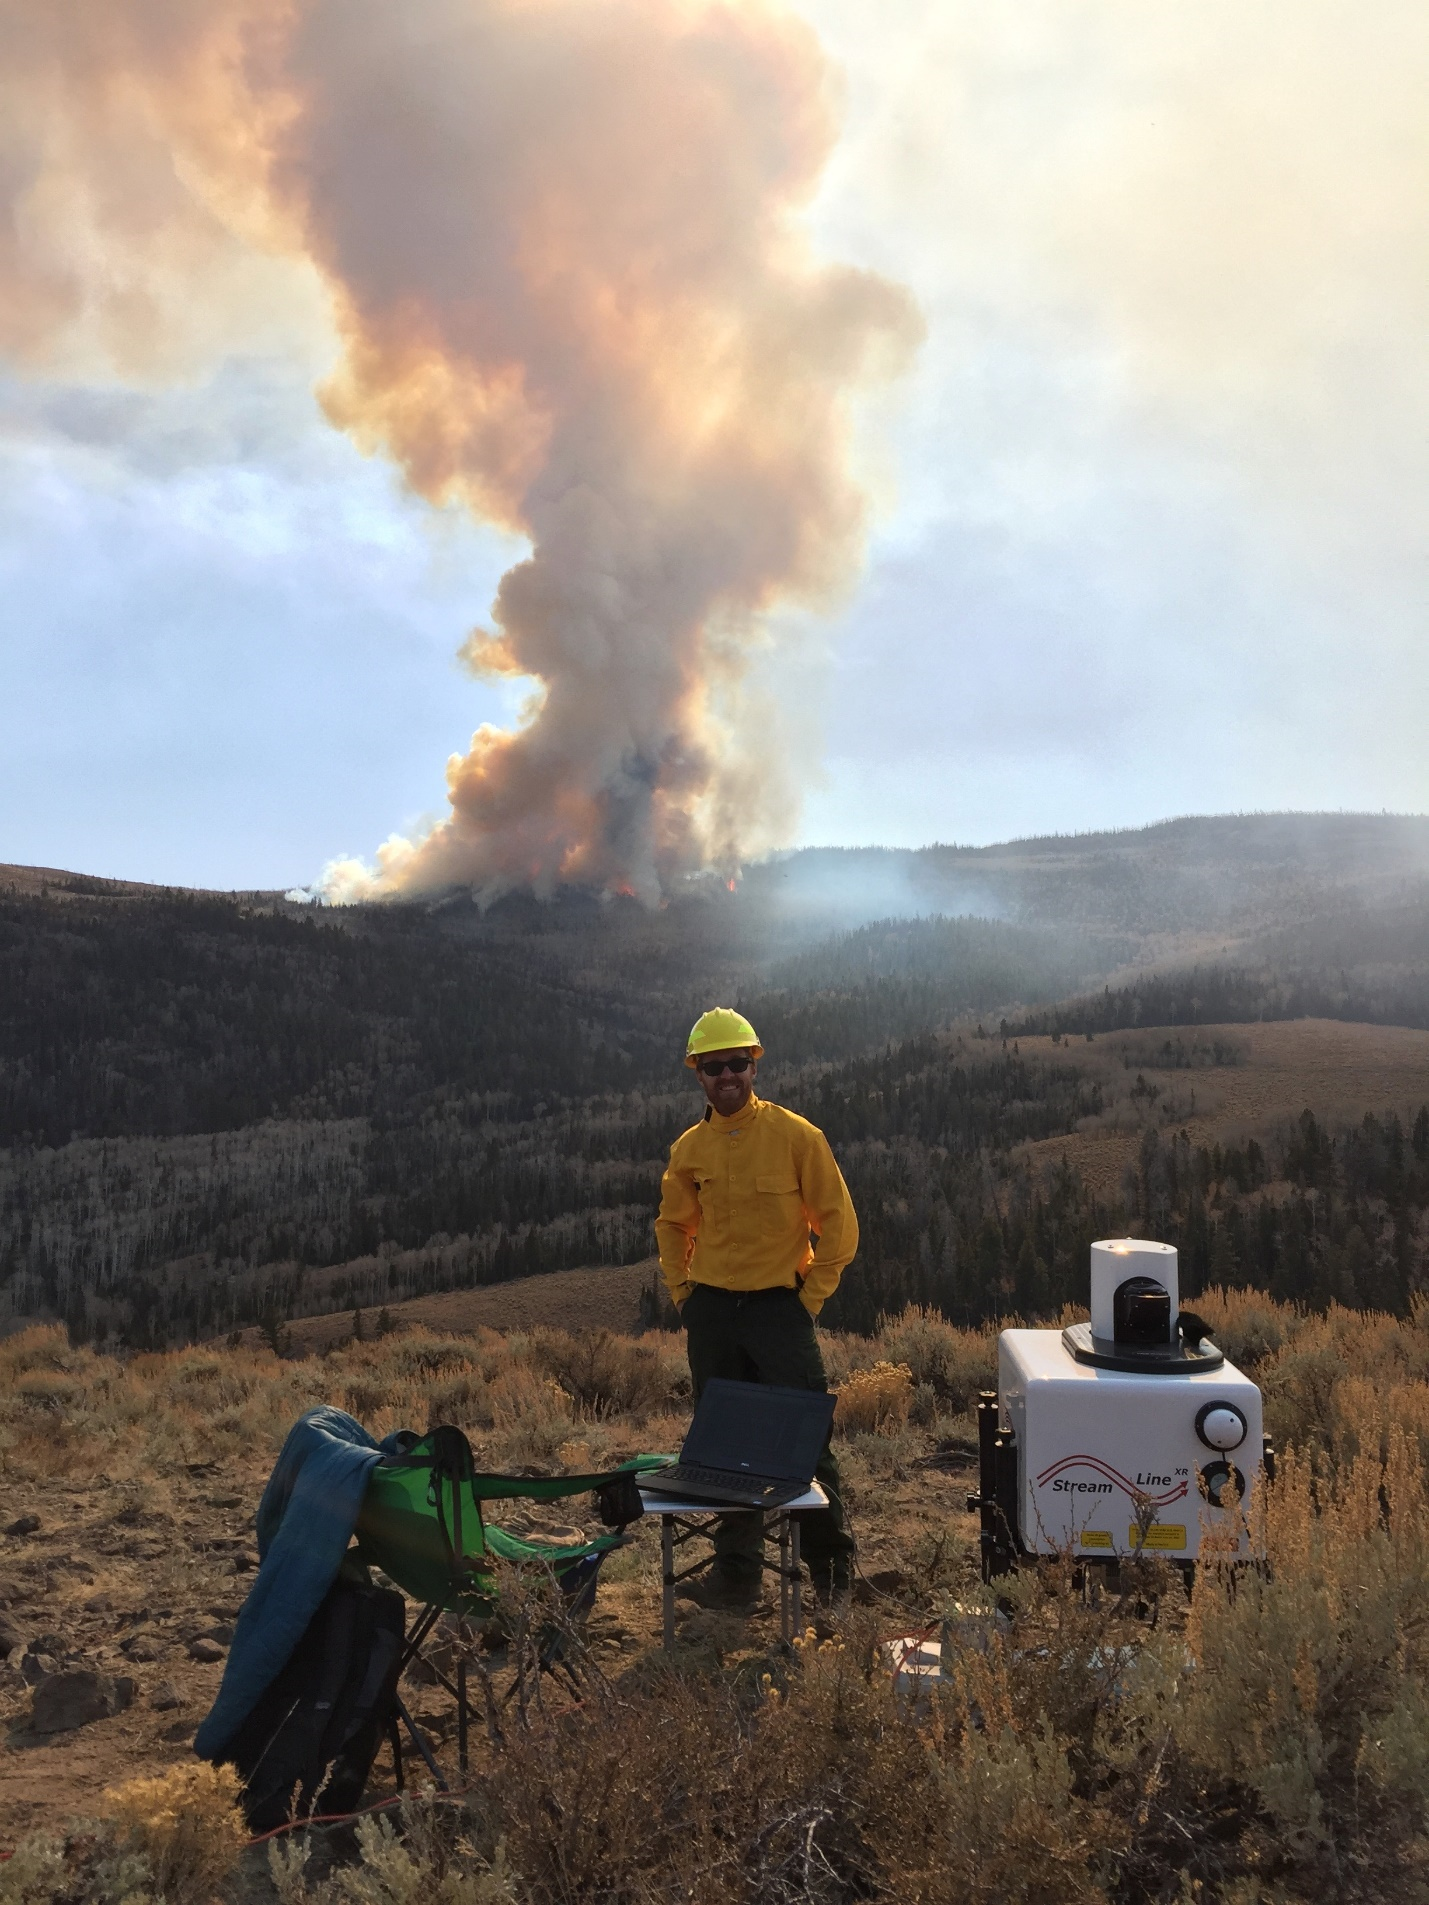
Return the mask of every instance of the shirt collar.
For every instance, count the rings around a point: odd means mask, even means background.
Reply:
[[[713,1129],[722,1132],[731,1132],[742,1129],[752,1123],[761,1107],[761,1103],[756,1094],[751,1093],[751,1097],[741,1111],[728,1118],[720,1114],[711,1106],[708,1110],[708,1121]]]

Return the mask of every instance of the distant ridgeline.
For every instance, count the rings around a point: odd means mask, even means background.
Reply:
[[[1307,886],[1297,832],[1295,877],[1269,882],[1277,902],[1254,914],[1245,867],[1229,883],[1237,926],[1221,962],[1116,983],[1173,912],[1195,930],[1210,822],[1144,834],[904,859],[951,904],[973,870],[1010,918],[883,919],[840,933],[797,863],[774,863],[743,893],[678,901],[656,913],[570,894],[547,906],[516,898],[481,914],[462,894],[435,904],[311,911],[274,900],[124,889],[68,876],[0,884],[0,1329],[22,1316],[62,1315],[76,1335],[155,1345],[283,1318],[584,1264],[645,1258],[667,1145],[699,1107],[677,1058],[685,1028],[712,998],[742,1003],[770,1049],[761,1084],[828,1130],[859,1205],[864,1247],[828,1321],[857,1329],[911,1300],[935,1304],[956,1320],[1049,1310],[1078,1295],[1092,1237],[1142,1226],[1183,1246],[1188,1291],[1204,1280],[1257,1283],[1285,1297],[1401,1305],[1424,1283],[1429,1119],[1326,1131],[1314,1124],[1244,1151],[1194,1150],[1170,1130],[1149,1129],[1117,1195],[1097,1201],[1072,1169],[1032,1172],[1012,1151],[1101,1115],[1100,1087],[1070,1047],[1033,1059],[1014,1050],[1016,1036],[1316,1014],[1429,1026],[1429,909],[1422,889],[1399,881],[1374,894]],[[1197,857],[1169,898],[1152,876],[1178,841]],[[797,906],[780,910],[780,866],[799,887]],[[1087,892],[1119,896],[1103,929]],[[824,856],[847,885],[861,857]],[[1264,855],[1266,832],[1236,832]]]
[[[1307,967],[1301,954],[1294,965],[1222,966],[1148,975],[1128,985],[1114,987],[1000,1020],[999,1031],[1006,1037],[1100,1033],[1150,1026],[1183,1028],[1311,1017],[1375,1024],[1429,1028],[1429,920],[1422,926],[1420,965],[1358,962]]]

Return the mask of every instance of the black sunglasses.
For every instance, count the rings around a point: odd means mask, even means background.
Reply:
[[[700,1060],[698,1069],[704,1076],[712,1078],[720,1076],[727,1070],[734,1074],[742,1074],[748,1070],[752,1061],[747,1055],[724,1060]]]

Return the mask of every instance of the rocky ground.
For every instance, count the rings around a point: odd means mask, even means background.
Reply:
[[[158,1767],[183,1754],[218,1685],[233,1627],[257,1563],[251,1524],[261,1473],[217,1475],[208,1465],[195,1464],[191,1473],[118,1486],[103,1476],[6,1488],[7,1522],[0,1540],[0,1715],[6,1728],[0,1759],[0,1820],[7,1838],[63,1813],[82,1813],[85,1799],[124,1773]]]

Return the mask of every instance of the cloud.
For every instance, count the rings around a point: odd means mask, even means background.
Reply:
[[[909,282],[929,318],[929,344],[904,394],[898,440],[903,512],[874,553],[870,584],[841,631],[833,704],[860,708],[881,666],[887,683],[866,744],[833,720],[831,792],[815,800],[811,823],[821,839],[860,809],[895,732],[919,765],[881,790],[904,838],[921,828],[1064,826],[1237,805],[1429,803],[1429,758],[1416,738],[1429,712],[1429,659],[1422,638],[1422,525],[1429,508],[1429,284],[1422,233],[1429,227],[1429,16],[1404,3],[1365,13],[1346,4],[1175,7],[1165,0],[901,7],[898,31],[850,6],[819,2],[808,11],[851,77],[846,132],[816,211],[820,239]],[[898,627],[906,669],[886,671],[887,628]]]

